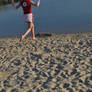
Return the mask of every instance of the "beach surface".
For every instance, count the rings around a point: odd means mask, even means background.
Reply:
[[[38,36],[37,38],[38,40],[37,41],[33,41],[30,37],[27,38],[21,42],[19,42],[19,38],[15,37],[9,38],[0,38],[0,92],[92,92],[92,33],[77,33],[75,34],[56,34],[44,36]]]

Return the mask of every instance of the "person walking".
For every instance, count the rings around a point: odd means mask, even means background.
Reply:
[[[14,2],[14,0],[12,0],[12,6],[16,9],[20,8],[21,7],[22,7],[24,14],[24,19],[27,24],[28,24],[28,28],[24,34],[22,35],[20,41],[24,40],[24,39],[32,30],[32,39],[35,40],[36,40],[36,39],[34,31],[34,27],[33,18],[32,9],[32,5],[36,7],[39,7],[40,3],[40,0],[36,1],[38,2],[36,3],[31,0],[18,0],[19,3],[16,5]]]

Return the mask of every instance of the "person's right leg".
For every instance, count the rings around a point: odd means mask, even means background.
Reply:
[[[36,40],[35,34],[34,31],[34,25],[33,23],[32,30],[32,39],[35,40]]]

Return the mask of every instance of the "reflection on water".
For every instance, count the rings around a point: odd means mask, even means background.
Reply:
[[[4,6],[0,6],[0,12],[3,11],[4,12],[8,10],[8,11],[12,9],[11,5],[2,5]]]
[[[57,0],[42,0],[41,3],[40,7],[38,8],[33,7],[33,12],[35,16],[35,31],[36,33],[41,32],[48,32],[63,33],[67,33],[84,32],[92,31],[92,0],[60,0],[57,3]],[[2,36],[6,36],[19,35],[25,32],[27,25],[24,23],[22,9],[14,10],[11,5],[6,5],[8,6],[4,6],[0,7],[0,37]]]

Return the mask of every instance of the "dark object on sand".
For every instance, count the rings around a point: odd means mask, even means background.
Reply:
[[[54,33],[45,32],[41,32],[37,34],[36,33],[36,37],[46,37],[54,35],[52,34]]]

